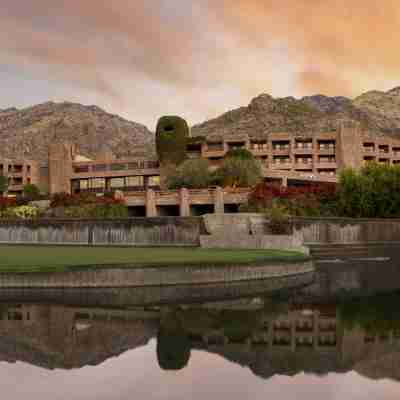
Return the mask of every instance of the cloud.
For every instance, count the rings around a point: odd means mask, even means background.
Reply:
[[[368,81],[372,84],[383,76],[390,80],[399,79],[400,54],[397,50],[397,44],[400,40],[400,9],[396,0],[337,0],[333,2],[318,0],[225,0],[214,6],[215,12],[219,15],[226,29],[232,31],[242,39],[242,46],[262,47],[276,41],[284,42],[288,47],[292,62],[299,66],[300,87],[319,92],[328,92],[334,94],[359,93],[361,82]],[[213,7],[214,2],[210,1],[208,6]]]
[[[41,69],[49,80],[68,82],[76,86],[80,91],[94,91],[110,101],[114,112],[130,109],[135,102],[142,115],[131,116],[138,120],[154,121],[162,110],[190,115],[196,122],[243,104],[262,92],[270,92],[276,96],[322,93],[333,95],[356,95],[371,88],[381,89],[399,78],[400,52],[396,51],[400,38],[400,9],[395,0],[338,0],[331,2],[319,0],[201,0],[194,2],[183,0],[117,0],[109,1],[87,0],[0,0],[0,54],[2,62],[36,72]],[[135,97],[135,88],[141,92],[141,98]]]

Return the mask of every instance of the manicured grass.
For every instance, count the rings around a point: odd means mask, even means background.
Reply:
[[[190,248],[122,248],[90,247],[14,246],[0,246],[0,272],[36,272],[63,271],[78,268],[92,268],[106,266],[114,266],[118,267],[125,266],[160,266],[183,265],[208,265],[245,264],[257,264],[283,261],[290,262],[302,261],[309,258],[298,252],[275,250],[229,250]]]

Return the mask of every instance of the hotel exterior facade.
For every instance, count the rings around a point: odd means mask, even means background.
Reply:
[[[358,169],[368,162],[374,162],[392,165],[400,164],[400,139],[387,136],[379,136],[370,132],[363,131],[357,124],[344,124],[336,131],[305,134],[279,133],[270,133],[267,138],[253,138],[246,135],[233,135],[219,139],[215,137],[187,145],[187,158],[206,158],[212,167],[220,166],[229,149],[242,148],[249,150],[261,163],[265,179],[277,180],[285,185],[297,182],[336,182],[338,171],[347,167]],[[60,192],[74,193],[85,192],[101,193],[119,190],[125,192],[145,191],[149,189],[159,190],[161,185],[159,161],[155,158],[149,159],[118,159],[107,153],[100,154],[93,160],[79,154],[77,147],[73,144],[50,144],[47,164],[41,166],[37,161],[0,159],[0,175],[5,175],[9,182],[8,194],[13,195],[22,193],[23,186],[30,183],[38,186],[41,190],[52,194]]]

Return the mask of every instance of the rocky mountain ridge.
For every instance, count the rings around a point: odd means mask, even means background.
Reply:
[[[305,132],[333,131],[338,129],[342,121],[358,121],[363,128],[373,131],[378,135],[386,133],[400,136],[400,86],[387,92],[372,91],[363,94],[353,100],[345,97],[332,97],[321,95],[310,96],[297,99],[293,97],[275,98],[267,94],[263,94],[253,99],[247,107],[242,107],[228,112],[216,118],[193,127],[192,136],[225,136],[229,134],[248,134],[253,137],[266,137],[271,132],[292,132],[297,134]]]
[[[148,156],[153,157],[155,153],[154,134],[144,125],[126,120],[116,115],[110,114],[96,106],[87,106],[66,102],[60,103],[49,102],[23,109],[11,108],[0,110],[0,158],[25,158],[46,161],[48,145],[55,142],[72,142],[77,144],[83,154],[92,157],[102,150],[110,150],[120,157],[131,156]],[[192,127],[192,136],[223,137],[234,134],[247,134],[251,137],[267,137],[270,132],[292,132],[298,134],[311,132],[332,131],[337,130],[342,121],[357,121],[365,128],[379,135],[386,134],[400,137],[400,86],[386,92],[380,91],[370,91],[354,99],[339,96],[331,97],[322,95],[308,96],[297,100],[293,97],[275,98],[267,94],[263,94],[253,99],[248,106],[229,111],[218,117]]]
[[[109,150],[120,156],[125,156],[153,152],[154,134],[143,125],[128,121],[116,115],[110,114],[96,106],[84,106],[79,104],[66,102],[62,103],[48,102],[20,110],[15,108],[0,110],[0,157],[11,158],[27,158],[42,161],[47,160],[47,152],[49,143],[64,142],[70,142],[78,144],[81,152],[86,155],[93,156],[100,151]]]

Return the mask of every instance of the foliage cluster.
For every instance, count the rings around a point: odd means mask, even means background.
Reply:
[[[359,218],[387,218],[400,217],[400,166],[394,165],[394,166],[378,164],[373,163],[366,166],[358,172],[351,169],[346,169],[341,173],[338,194],[338,209],[341,214],[345,216]]]
[[[191,159],[184,162],[169,174],[166,179],[166,184],[169,189],[173,190],[181,188],[194,189],[199,189],[206,188],[212,184],[212,175],[209,170],[209,162],[205,159],[199,158],[197,159]]]
[[[255,212],[263,212],[269,214],[277,219],[287,216],[329,216],[335,214],[337,199],[337,190],[335,184],[322,183],[301,187],[283,187],[276,184],[262,183],[254,187],[249,197],[248,204],[241,208],[242,211]]]
[[[393,292],[395,293],[381,294],[371,297],[352,300],[342,303],[339,307],[339,311],[341,319],[345,326],[352,329],[358,326],[364,329],[369,333],[374,334],[382,334],[392,330],[396,330],[400,329],[400,311],[397,306],[400,300],[400,292]]]
[[[8,188],[8,180],[6,176],[2,175],[0,175],[0,194],[2,194],[6,192]]]
[[[187,140],[189,136],[189,128],[187,122],[183,119],[177,116],[163,116],[158,121],[156,131],[156,150],[161,164],[171,164],[178,165],[184,161],[186,157],[186,152]]]
[[[262,174],[261,165],[248,150],[233,150],[231,154],[227,156],[220,167],[213,171],[211,170],[209,162],[204,159],[191,159],[187,160],[168,174],[166,181],[168,189],[178,189],[183,187],[191,189],[199,189],[206,188],[210,186],[237,187],[250,187],[256,184],[261,180]]]
[[[14,219],[12,218],[23,219],[32,219],[37,218],[40,214],[40,210],[36,207],[25,205],[17,206],[15,203],[6,207],[0,207],[0,218],[7,218]]]
[[[52,196],[50,207],[53,208],[63,208],[66,217],[77,218],[124,218],[128,217],[128,210],[123,200],[121,199],[116,199],[110,196],[97,196],[92,193],[69,194],[65,193],[57,193]]]

